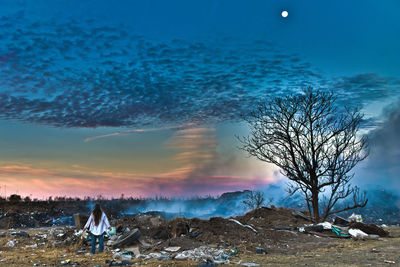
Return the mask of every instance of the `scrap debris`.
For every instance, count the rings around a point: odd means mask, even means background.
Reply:
[[[107,261],[107,266],[129,266],[139,262],[145,262],[153,260],[164,261],[169,260],[198,262],[200,266],[216,266],[220,264],[236,264],[244,266],[261,266],[257,262],[239,262],[237,256],[245,253],[262,254],[285,253],[296,253],[300,250],[313,249],[317,247],[329,247],[331,238],[377,239],[388,236],[388,232],[377,225],[364,223],[356,220],[346,219],[336,216],[332,221],[315,224],[310,223],[309,217],[301,212],[279,208],[260,208],[244,215],[226,219],[219,217],[210,218],[209,220],[178,218],[168,220],[157,214],[139,214],[112,219],[110,223],[114,226],[105,236],[106,251],[112,255]],[[80,230],[86,219],[86,215],[76,213],[73,217],[76,226],[55,226],[40,228],[26,228],[22,230],[9,229],[3,226],[4,231],[0,233],[0,245],[7,249],[20,249],[29,250],[35,253],[51,248],[63,248],[66,254],[58,263],[59,265],[79,266],[79,257],[86,258],[90,253],[90,241],[86,231]],[[34,262],[38,266],[46,263]],[[7,262],[6,258],[0,260]]]

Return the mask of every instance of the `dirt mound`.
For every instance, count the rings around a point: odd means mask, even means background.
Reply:
[[[314,236],[310,235],[305,235],[296,231],[290,231],[287,229],[294,229],[298,226],[303,226],[309,221],[292,215],[293,210],[280,208],[276,209],[266,208],[260,208],[244,215],[233,218],[228,218],[214,217],[207,220],[197,219],[177,218],[166,221],[162,219],[155,220],[150,215],[138,215],[134,217],[121,219],[117,221],[120,229],[127,227],[131,228],[139,228],[144,239],[153,246],[153,250],[161,250],[166,247],[171,246],[179,246],[182,250],[195,248],[204,245],[210,245],[216,247],[221,246],[229,248],[239,248],[242,250],[254,251],[258,248],[263,248],[271,252],[278,252],[287,254],[291,254],[298,250],[300,243],[302,248],[320,246],[324,247],[329,246],[330,241],[326,240],[323,242]],[[279,226],[284,226],[282,231],[278,230]]]
[[[245,224],[254,224],[260,227],[265,228],[274,228],[277,226],[294,226],[303,225],[311,222],[306,220],[292,215],[295,210],[282,208],[273,208],[261,207],[261,208],[251,211],[242,216],[237,217],[238,220]]]

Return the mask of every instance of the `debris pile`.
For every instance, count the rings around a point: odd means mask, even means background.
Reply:
[[[336,216],[332,222],[312,223],[310,217],[305,213],[289,209],[261,207],[244,215],[231,218],[214,217],[207,220],[197,219],[177,218],[168,220],[158,213],[138,214],[110,220],[113,229],[106,234],[105,239],[108,266],[116,266],[131,265],[139,261],[149,261],[153,260],[164,261],[172,260],[179,261],[192,261],[199,262],[206,266],[213,266],[220,264],[238,263],[237,256],[244,253],[259,254],[272,254],[276,253],[294,255],[301,251],[312,250],[316,247],[323,248],[329,248],[337,238],[372,239],[378,239],[388,236],[388,232],[383,228],[373,224],[368,224],[361,222],[360,217],[356,216],[346,219]],[[23,231],[11,229],[24,222],[24,227],[28,227],[29,220],[22,220],[26,214],[16,216],[11,213],[6,213],[0,220],[14,220],[12,224],[3,225],[7,230],[0,232],[0,246],[8,250],[19,249],[29,249],[34,252],[46,249],[61,249],[69,253],[75,253],[74,257],[60,259],[59,264],[64,265],[79,265],[78,255],[89,255],[90,249],[90,244],[87,233],[81,229],[87,219],[87,215],[77,213],[73,216],[76,226],[57,226],[36,228],[43,225],[43,219],[36,219],[35,214],[29,214],[37,223]],[[244,266],[257,266],[257,263],[239,263]],[[54,225],[52,220],[48,225]]]
[[[341,217],[337,216],[334,218],[332,223],[328,222],[325,222],[317,224],[312,224],[306,225],[302,227],[298,227],[298,231],[306,233],[324,237],[348,238],[363,239],[377,239],[380,237],[386,237],[390,234],[382,228],[376,225],[372,224],[368,224],[362,223],[362,219],[361,215],[352,214],[347,220]]]

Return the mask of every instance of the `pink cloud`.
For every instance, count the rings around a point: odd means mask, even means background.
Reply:
[[[103,195],[105,197],[117,197],[123,194],[127,196],[145,197],[158,195],[169,196],[211,195],[220,194],[227,191],[239,190],[252,187],[258,184],[265,184],[273,181],[267,179],[263,181],[259,179],[251,179],[244,177],[225,177],[221,176],[211,177],[204,177],[193,180],[187,179],[188,175],[195,167],[188,166],[165,173],[153,176],[130,173],[75,171],[69,173],[36,168],[29,166],[2,166],[0,169],[0,177],[2,184],[7,186],[8,194],[18,193],[24,196],[31,195],[34,197],[63,196],[65,195],[74,197],[93,196]]]
[[[177,153],[170,159],[178,162],[180,166],[162,173],[154,173],[150,175],[144,175],[132,172],[98,171],[76,164],[69,168],[51,168],[52,164],[40,164],[51,167],[43,168],[36,166],[12,162],[0,162],[0,178],[2,185],[6,185],[8,189],[8,194],[17,192],[22,195],[32,195],[37,197],[60,196],[69,196],[76,197],[91,196],[118,197],[122,194],[128,196],[145,197],[159,195],[165,196],[216,195],[224,192],[255,188],[273,182],[273,178],[269,177],[272,172],[262,168],[249,177],[243,172],[237,175],[234,167],[238,162],[221,160],[221,156],[217,152],[218,141],[217,141],[214,127],[192,127],[177,130],[171,139],[166,143],[166,147],[176,149]]]

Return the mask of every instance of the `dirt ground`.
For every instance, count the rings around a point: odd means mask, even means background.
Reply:
[[[239,247],[237,255],[230,258],[230,264],[221,266],[239,266],[244,263],[256,263],[262,266],[370,266],[391,265],[398,266],[400,262],[400,227],[389,227],[390,237],[372,240],[337,239],[321,237],[317,243],[308,242],[295,244],[288,242],[288,248],[295,247],[288,253],[283,253],[279,251],[270,251],[265,255],[259,255],[251,251]],[[68,248],[62,247],[59,248],[50,246],[47,244],[40,245],[36,248],[29,247],[33,242],[29,238],[17,237],[18,241],[18,245],[14,248],[6,248],[4,244],[10,240],[8,235],[0,238],[0,266],[36,266],[62,266],[60,261],[70,259],[70,266],[74,263],[79,263],[79,266],[108,266],[105,261],[112,259],[113,255],[109,250],[101,254],[91,255],[87,253],[77,254],[77,251],[82,248],[72,242]],[[164,266],[198,266],[199,262],[189,261],[166,261],[135,259],[135,266],[149,266],[153,267]],[[36,233],[40,233],[40,230],[35,229],[26,231],[32,236]],[[325,243],[329,243],[329,246],[320,246]]]
[[[135,246],[143,257],[129,259],[133,266],[198,266],[203,256],[197,262],[192,260],[176,260],[178,254],[205,246],[229,254],[224,265],[218,266],[243,266],[247,263],[263,266],[363,266],[400,265],[400,227],[384,228],[390,232],[389,237],[381,237],[377,240],[362,240],[335,238],[300,232],[297,228],[312,223],[306,219],[294,215],[293,210],[281,208],[268,208],[264,207],[231,219],[215,217],[208,220],[180,218],[166,220],[157,215],[142,214],[132,217],[128,217],[112,220],[111,224],[120,230],[121,237],[126,229],[138,228],[142,236]],[[106,245],[105,253],[93,255],[89,253],[90,249],[88,240],[80,238],[74,226],[53,226],[51,227],[41,227],[0,230],[0,266],[109,266],[109,261],[114,259],[121,262],[121,255],[115,257],[119,253],[125,251],[134,251],[126,247],[121,247],[119,252],[113,251]],[[179,247],[179,252],[163,254],[175,260],[158,260],[162,257],[149,258],[149,254],[161,254],[169,247]],[[256,254],[261,249],[267,254]],[[69,261],[67,265],[62,265],[62,261]],[[232,254],[228,251],[238,251]]]

